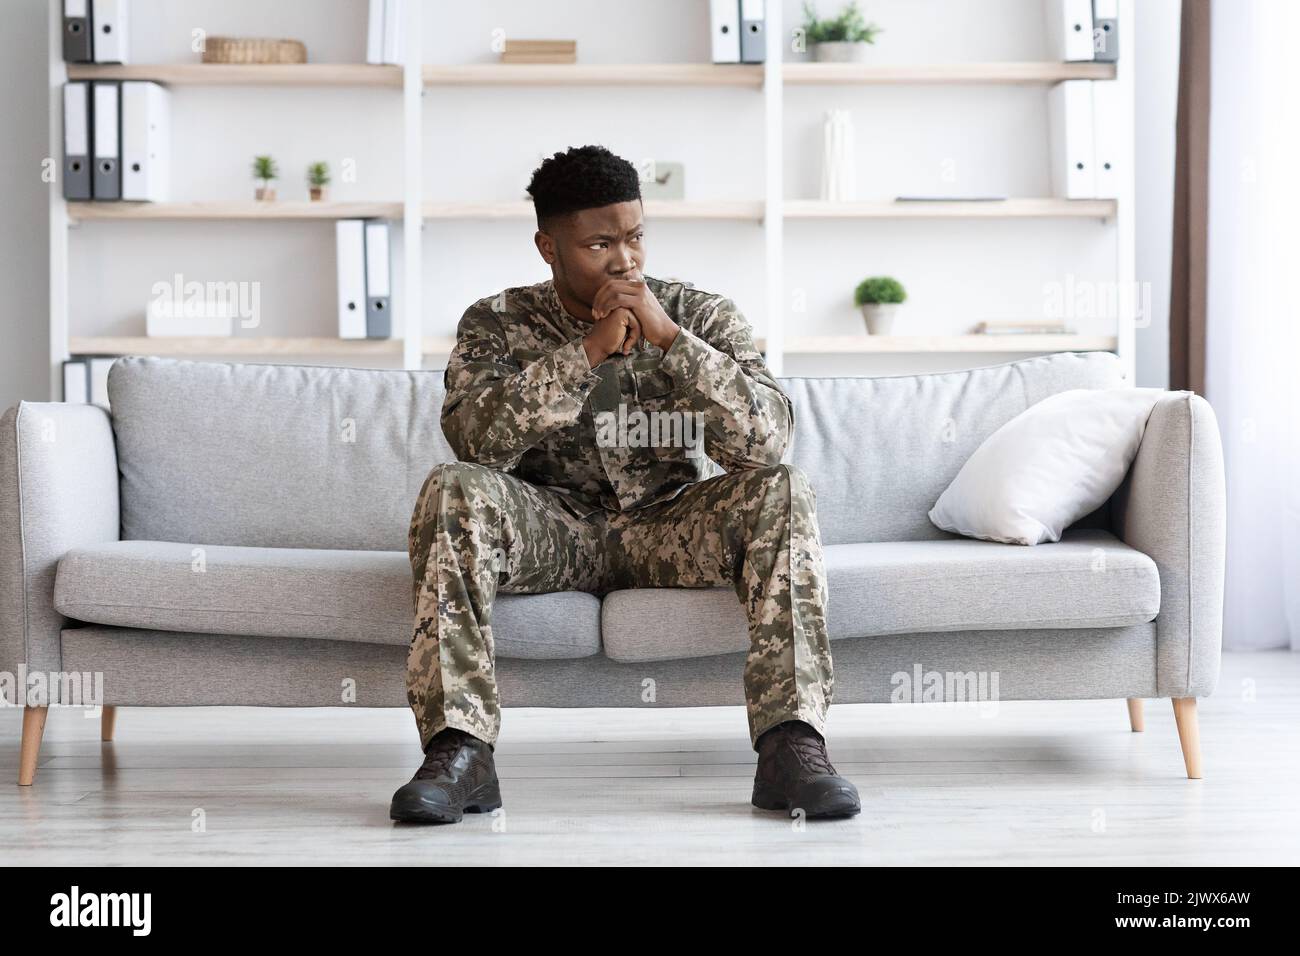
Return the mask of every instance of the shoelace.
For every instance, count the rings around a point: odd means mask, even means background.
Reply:
[[[444,738],[440,738],[426,754],[426,760],[416,774],[417,779],[433,778],[442,774],[447,768],[463,743],[463,739],[455,735],[449,734]]]
[[[802,765],[811,769],[817,769],[833,775],[838,773],[830,762],[821,742],[813,737],[792,732],[787,737],[790,745]]]

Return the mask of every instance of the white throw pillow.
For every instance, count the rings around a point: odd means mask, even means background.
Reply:
[[[1036,403],[992,433],[969,458],[929,512],[929,519],[940,529],[983,540],[1026,545],[1059,541],[1064,528],[1099,507],[1121,484],[1135,456],[1153,405],[1167,390],[1156,388],[1068,389]]]

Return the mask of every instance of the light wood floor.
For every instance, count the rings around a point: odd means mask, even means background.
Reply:
[[[390,795],[412,775],[421,758],[412,718],[406,710],[203,708],[119,708],[114,743],[99,741],[99,722],[74,709],[51,708],[34,786],[17,787],[20,710],[0,707],[0,855],[7,864],[323,864],[673,863],[1098,864],[1300,864],[1300,654],[1226,654],[1218,692],[1199,704],[1205,779],[1186,779],[1169,700],[1147,700],[1145,733],[1130,733],[1125,701],[1007,702],[983,714],[972,705],[834,705],[827,738],[832,762],[860,788],[864,812],[847,820],[796,822],[748,805],[754,766],[741,707],[668,710],[579,710],[507,709],[496,758],[506,806],[496,815],[467,815],[460,824],[429,827],[394,824],[386,817]]]

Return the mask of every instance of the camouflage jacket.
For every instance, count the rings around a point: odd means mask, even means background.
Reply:
[[[731,299],[646,275],[648,287],[680,330],[667,351],[645,342],[628,356],[612,355],[592,369],[581,341],[591,325],[567,313],[550,281],[508,289],[473,303],[464,312],[444,375],[446,395],[441,417],[442,429],[459,460],[484,464],[560,493],[574,514],[585,517],[600,508],[624,511],[672,498],[687,484],[720,473],[710,460],[729,472],[778,464],[792,439],[794,417],[793,404],[766,367],[747,322]]]

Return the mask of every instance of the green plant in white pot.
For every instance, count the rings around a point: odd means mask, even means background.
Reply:
[[[276,189],[271,185],[279,176],[278,166],[273,158],[268,155],[254,156],[252,167],[252,174],[254,179],[261,184],[255,190],[256,199],[260,201],[270,201],[276,199]]]
[[[855,304],[859,306],[865,319],[869,335],[889,335],[892,331],[897,311],[906,298],[906,293],[902,285],[895,278],[882,276],[864,279],[855,289]]]
[[[838,17],[826,20],[818,20],[815,10],[808,1],[803,1],[805,41],[812,46],[813,59],[820,62],[858,62],[866,59],[868,48],[882,28],[865,22],[855,0],[851,0]]]

